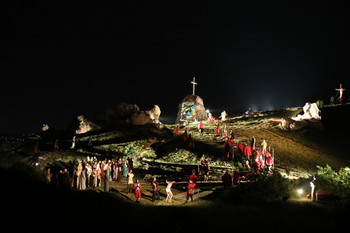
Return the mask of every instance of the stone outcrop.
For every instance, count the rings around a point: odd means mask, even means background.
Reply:
[[[87,120],[84,115],[79,115],[81,116],[77,116],[77,119],[79,126],[78,126],[79,128],[75,130],[75,133],[78,134],[82,134],[90,131],[90,130],[98,128],[98,126],[92,122]]]
[[[303,114],[299,114],[295,117],[290,117],[282,118],[280,124],[283,129],[290,130],[298,130],[302,129],[306,127],[308,128],[323,129],[323,126],[321,120],[321,112],[318,108],[317,104],[315,103],[306,103],[303,108]]]
[[[303,108],[303,112],[305,112],[301,115],[300,113],[298,116],[294,117],[291,118],[296,121],[306,120],[310,120],[312,119],[317,120],[321,120],[321,112],[318,107],[316,103],[306,103]]]
[[[187,95],[181,102],[178,107],[178,112],[176,120],[176,124],[186,124],[197,121],[206,121],[208,118],[205,107],[204,106],[203,99],[200,97],[196,95]]]
[[[161,124],[159,119],[161,112],[160,108],[157,104],[151,109],[147,111],[140,110],[140,108],[135,104],[121,103],[114,109],[107,109],[102,112],[98,114],[96,118],[99,123],[100,121],[102,125],[109,126],[114,126],[126,124],[138,125],[153,124]]]

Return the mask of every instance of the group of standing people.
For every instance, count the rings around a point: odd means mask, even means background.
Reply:
[[[46,176],[47,182],[53,184],[58,187],[71,188],[78,190],[84,190],[90,187],[94,188],[97,187],[104,187],[104,191],[109,192],[109,181],[118,181],[120,182],[123,178],[127,179],[133,167],[133,162],[131,158],[123,159],[119,157],[115,159],[110,159],[98,160],[94,157],[90,158],[89,156],[85,159],[81,160],[77,160],[77,164],[75,164],[71,172],[71,176],[67,168],[65,168],[57,172],[54,171],[50,168],[47,169],[47,174]]]
[[[261,146],[259,149],[256,145],[257,140],[254,136],[250,139],[250,143],[246,143],[242,141],[235,142],[234,137],[232,133],[231,136],[227,138],[224,145],[224,149],[226,154],[226,158],[231,159],[238,161],[246,161],[244,163],[249,170],[253,167],[255,172],[258,172],[263,169],[271,170],[273,166],[274,162],[274,158],[272,154],[268,151],[267,147],[267,143],[266,139],[262,139]]]

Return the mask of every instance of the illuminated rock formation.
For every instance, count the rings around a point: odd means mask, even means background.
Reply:
[[[176,122],[176,124],[186,124],[197,121],[206,121],[208,118],[204,105],[202,98],[196,95],[187,95],[181,102],[178,107],[178,112]]]

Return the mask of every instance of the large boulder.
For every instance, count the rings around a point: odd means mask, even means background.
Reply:
[[[306,103],[303,108],[303,112],[305,113],[301,114],[303,115],[299,114],[295,117],[292,117],[292,119],[296,121],[307,120],[321,120],[321,112],[318,107],[316,103]]]
[[[115,109],[107,109],[97,115],[96,119],[101,124],[105,126],[110,126],[114,127],[114,126],[131,124],[134,125],[157,124],[162,124],[159,120],[160,115],[161,111],[158,105],[154,105],[154,107],[147,111],[143,111],[135,104],[122,103],[117,105]]]
[[[154,124],[160,124],[159,118],[161,113],[161,111],[158,105],[154,105],[154,106],[151,110],[147,111],[143,111],[135,112],[130,116],[129,122],[133,125],[137,125]]]
[[[154,105],[154,107],[150,110],[146,112],[150,115],[149,116],[154,123],[160,123],[159,119],[161,112],[161,111],[158,105]]]
[[[197,121],[206,121],[208,118],[205,107],[204,106],[203,99],[200,97],[196,95],[187,95],[180,103],[178,107],[178,112],[176,120],[176,124],[186,124]]]
[[[78,125],[78,129],[75,130],[75,133],[78,134],[82,134],[98,128],[98,126],[91,121],[88,121],[84,115],[80,115],[78,116],[77,117]]]

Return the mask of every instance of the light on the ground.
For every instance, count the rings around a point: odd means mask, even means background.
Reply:
[[[297,189],[297,193],[300,195],[304,193],[304,190],[302,189]]]

